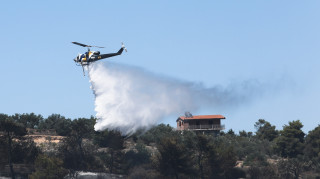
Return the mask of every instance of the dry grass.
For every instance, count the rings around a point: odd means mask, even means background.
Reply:
[[[38,146],[45,143],[55,143],[57,144],[61,142],[65,137],[61,136],[57,136],[45,135],[27,135],[27,137],[30,137],[36,144]]]

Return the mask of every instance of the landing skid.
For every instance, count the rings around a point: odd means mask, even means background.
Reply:
[[[83,73],[84,77],[85,75],[85,71],[83,66],[82,65]]]

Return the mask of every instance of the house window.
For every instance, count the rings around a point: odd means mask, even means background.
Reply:
[[[196,125],[200,125],[200,122],[198,121],[196,121]]]
[[[213,121],[211,119],[209,122],[209,125],[212,125],[213,123]]]

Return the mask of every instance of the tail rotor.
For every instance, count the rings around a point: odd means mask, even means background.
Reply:
[[[121,48],[122,48],[127,52],[126,46],[125,48],[123,41],[122,44]]]

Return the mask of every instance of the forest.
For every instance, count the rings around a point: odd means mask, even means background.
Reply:
[[[67,177],[76,179],[80,171],[113,174],[119,178],[139,179],[148,178],[160,179],[165,178],[185,179],[194,178],[207,179],[212,178],[223,179],[228,178],[277,179],[320,178],[320,125],[316,124],[315,128],[307,133],[302,130],[303,124],[298,120],[290,121],[279,130],[269,122],[263,119],[259,119],[253,124],[255,131],[240,131],[236,133],[231,129],[227,131],[221,131],[219,135],[202,134],[191,131],[178,131],[166,124],[160,124],[148,129],[141,129],[129,135],[124,136],[117,130],[94,131],[94,126],[97,120],[95,117],[70,119],[58,114],[53,114],[45,118],[41,115],[30,113],[12,115],[0,114],[0,177],[5,176],[13,178],[62,178]],[[45,136],[45,142],[40,143],[35,141],[36,134]],[[58,142],[53,141],[54,137],[59,138]]]

